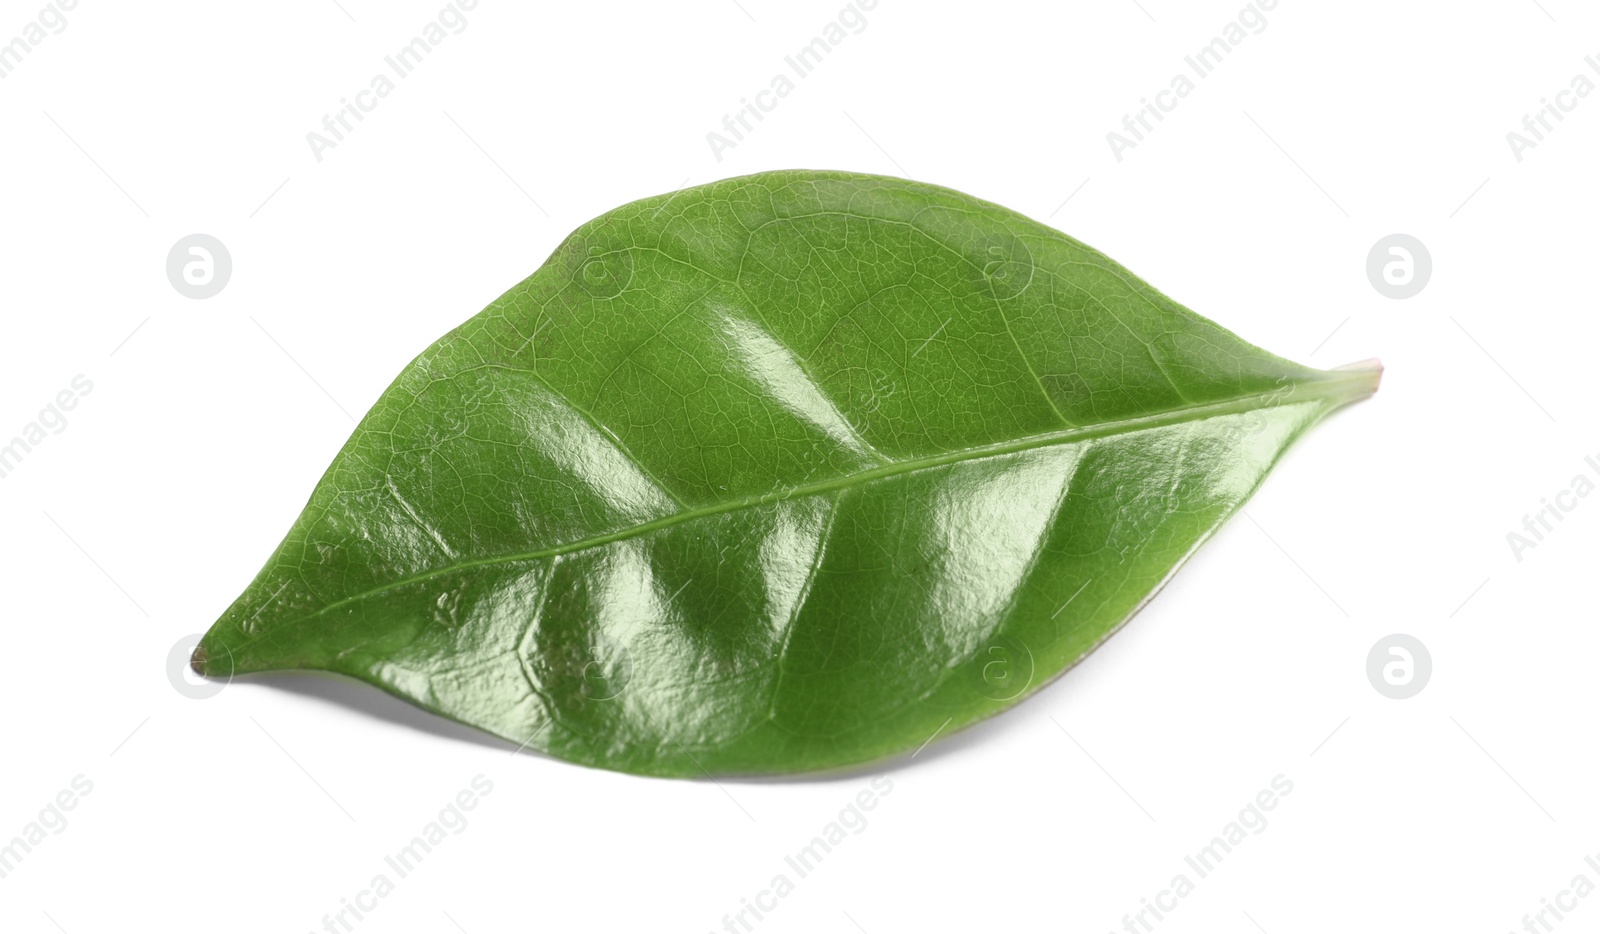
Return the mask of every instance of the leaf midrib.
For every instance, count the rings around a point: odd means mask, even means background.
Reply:
[[[1007,455],[1057,444],[1070,443],[1187,422],[1310,401],[1337,400],[1341,405],[1371,393],[1372,374],[1364,370],[1335,371],[1330,378],[1311,380],[1266,392],[1254,393],[1216,402],[1188,405],[1153,414],[1040,433],[1006,441],[892,463],[825,480],[685,510],[611,532],[539,550],[467,560],[406,577],[333,602],[293,621],[298,623],[401,587],[465,570],[556,557],[644,535],[704,517],[753,508],[867,484],[877,480],[967,461]]]

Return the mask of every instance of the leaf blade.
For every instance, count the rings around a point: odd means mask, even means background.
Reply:
[[[229,656],[236,671],[315,667],[357,676],[425,707],[577,762],[655,774],[799,770],[847,764],[915,748],[941,723],[958,728],[1004,708],[1082,658],[1128,618],[1256,486],[1291,441],[1330,410],[1375,389],[1376,373],[1309,370],[1265,353],[1170,301],[1100,254],[1009,211],[933,186],[838,173],[766,173],[678,193],[622,207],[578,229],[534,275],[418,357],[362,421],[274,558],[201,644],[209,659]]]

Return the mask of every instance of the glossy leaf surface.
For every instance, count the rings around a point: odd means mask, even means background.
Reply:
[[[1289,443],[1331,410],[1376,389],[1376,368],[1317,371],[1274,357],[1176,304],[1095,250],[1011,211],[946,189],[883,177],[795,170],[737,178],[625,205],[582,226],[535,273],[410,363],[355,430],[267,566],[203,639],[195,664],[208,674],[318,668],[361,678],[425,708],[567,760],[618,770],[674,776],[812,770],[904,753],[1009,706],[1075,663],[1121,626],[1253,491]]]

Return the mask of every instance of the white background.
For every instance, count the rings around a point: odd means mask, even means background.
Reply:
[[[1009,713],[884,768],[894,788],[853,835],[755,927],[758,931],[1113,930],[1163,888],[1277,774],[1295,790],[1155,931],[1509,931],[1571,884],[1600,846],[1593,735],[1600,496],[1585,500],[1519,562],[1505,538],[1597,457],[1595,284],[1598,93],[1517,162],[1505,137],[1600,54],[1600,14],[1575,0],[1455,4],[1286,0],[1145,141],[1116,161],[1105,137],[1239,14],[1239,0],[955,4],[885,0],[749,136],[717,161],[705,137],[839,14],[838,0],[539,5],[487,0],[341,144],[315,160],[305,137],[438,13],[439,1],[311,0],[255,5],[84,2],[0,84],[0,434],[8,440],[79,373],[94,389],[0,485],[0,565],[4,586],[0,843],[82,774],[94,789],[0,884],[0,927],[8,932],[315,931],[478,773],[494,783],[471,819],[355,928],[367,932],[717,930],[865,786],[870,775],[795,781],[663,781],[590,770],[528,754],[416,713],[374,690],[300,677],[237,682],[203,702],[175,691],[163,666],[172,643],[206,628],[261,566],[358,417],[413,355],[538,266],[576,224],[627,201],[726,176],[794,166],[902,174],[1006,204],[1096,245],[1184,303],[1277,354],[1328,367],[1377,355],[1388,368],[1381,392],[1317,428],[1285,458],[1259,494],[1125,631],[1063,679]],[[1368,649],[1394,631],[1414,634],[1432,650],[1433,680],[1409,701],[1380,697],[1364,674]],[[164,274],[169,247],[196,231],[218,236],[233,254],[233,280],[211,300],[180,297]],[[1372,244],[1397,231],[1419,237],[1433,255],[1433,280],[1409,301],[1381,297],[1364,272]],[[40,0],[4,0],[0,42],[21,34]],[[1600,896],[1558,921],[1557,931],[1600,925]]]

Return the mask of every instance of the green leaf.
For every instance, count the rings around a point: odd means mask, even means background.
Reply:
[[[787,170],[732,179],[628,204],[579,227],[538,271],[414,359],[360,423],[267,566],[204,637],[194,663],[206,675],[314,668],[357,677],[427,709],[575,763],[663,776],[791,772],[860,763],[907,751],[1010,706],[1084,657],[1121,626],[1251,493],[1290,442],[1330,411],[1376,390],[1375,365],[1323,372],[1278,359],[1176,304],[1100,253],[1011,211],[947,189],[885,177]]]

